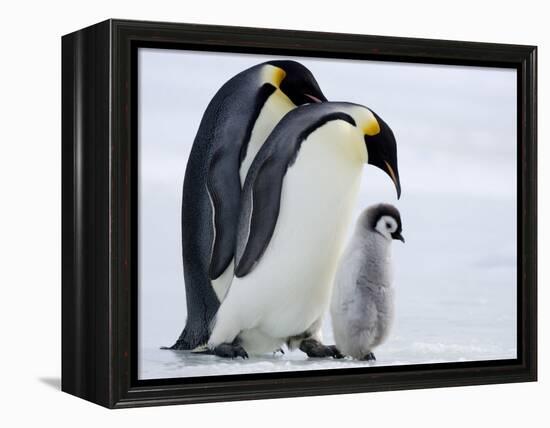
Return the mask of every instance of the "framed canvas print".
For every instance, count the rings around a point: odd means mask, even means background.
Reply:
[[[63,199],[62,390],[109,408],[528,381],[536,381],[536,47],[528,46],[148,22],[109,20],[62,37],[62,195]]]

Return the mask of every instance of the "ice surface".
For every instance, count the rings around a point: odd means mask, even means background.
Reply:
[[[197,53],[145,49],[140,51],[139,174],[139,378],[144,379],[323,369],[346,367],[503,359],[516,358],[516,242],[515,71],[511,70],[307,59],[300,60],[312,70],[329,98],[363,103],[371,107],[390,124],[397,138],[403,196],[398,202],[389,178],[374,168],[366,166],[355,216],[366,206],[383,201],[395,203],[401,211],[406,244],[394,243],[396,318],[390,339],[375,351],[377,361],[371,364],[349,360],[309,359],[299,351],[243,361],[158,349],[174,343],[184,325],[186,316],[185,297],[181,258],[181,191],[187,156],[203,111],[214,91],[234,73],[269,58],[255,56]],[[324,342],[333,343],[330,320],[326,319],[323,328]]]

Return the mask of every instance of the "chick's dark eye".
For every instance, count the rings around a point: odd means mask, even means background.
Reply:
[[[388,222],[386,222],[386,226],[388,229],[391,228],[391,224]]]

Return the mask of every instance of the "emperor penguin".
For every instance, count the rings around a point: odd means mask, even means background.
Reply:
[[[335,278],[330,310],[336,347],[341,353],[357,359],[370,361],[376,359],[373,350],[387,339],[394,317],[394,294],[392,272],[391,244],[394,239],[404,242],[400,212],[391,204],[379,204],[370,207],[361,214],[357,222],[354,233],[340,261]]]
[[[396,143],[392,130],[376,113],[361,105],[337,102],[305,105],[288,113],[274,129],[254,159],[244,183],[235,254],[235,276],[216,315],[208,345],[209,351],[219,356],[232,358],[278,351],[284,343],[291,349],[298,348],[311,357],[339,357],[335,347],[322,345],[320,331],[322,317],[329,304],[333,278],[357,196],[364,163],[374,165],[387,173],[394,182],[399,197],[401,191],[398,171]]]
[[[254,66],[234,76],[220,88],[208,105],[202,119],[191,150],[184,177],[181,214],[183,265],[187,306],[187,319],[185,327],[178,340],[170,349],[193,349],[207,342],[210,323],[233,277],[233,261],[240,202],[241,186],[254,157],[273,128],[287,112],[302,104],[327,101],[311,72],[301,64],[294,61],[281,60],[268,62]]]

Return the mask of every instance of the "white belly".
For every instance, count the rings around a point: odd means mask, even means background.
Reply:
[[[233,279],[234,266],[234,262],[232,260],[225,271],[217,278],[211,280],[212,286],[220,302],[224,300],[226,294]]]
[[[356,146],[364,143],[346,134],[357,131],[345,122],[337,121],[324,125],[322,134],[315,132],[303,143],[295,163],[288,170],[283,183],[280,212],[272,238],[257,266],[246,277],[234,278],[226,299],[223,303],[216,323],[236,322],[239,331],[254,329],[269,337],[279,338],[281,342],[290,336],[301,334],[323,315],[330,299],[332,282],[357,195],[364,158],[359,155],[361,148]],[[220,339],[214,330],[213,335],[214,341]]]

